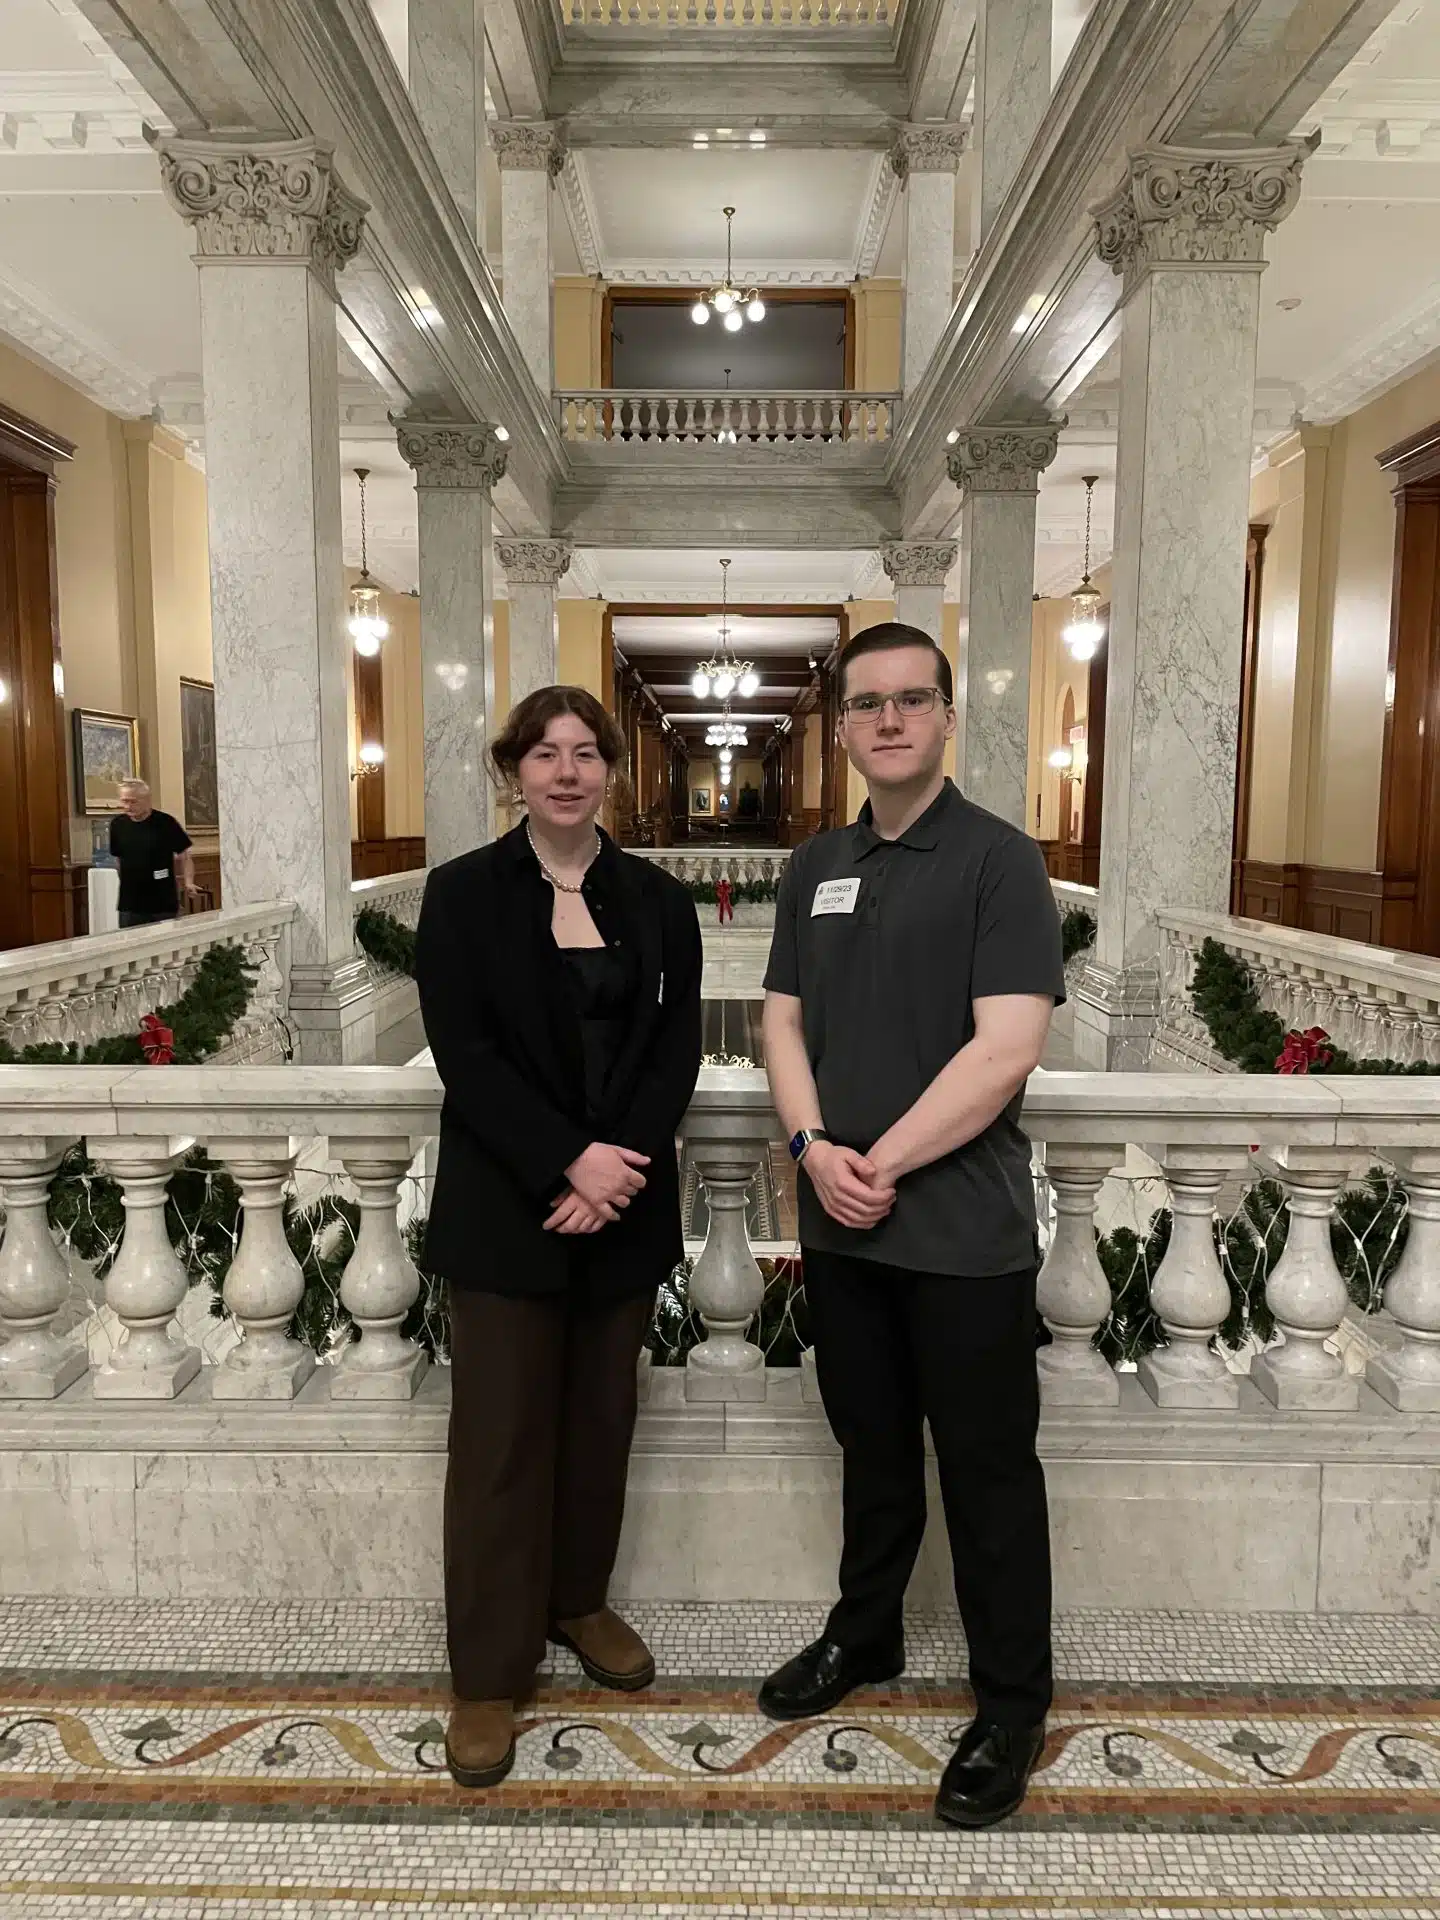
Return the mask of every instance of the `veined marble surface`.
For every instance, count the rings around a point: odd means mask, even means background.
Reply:
[[[553,187],[545,164],[534,167],[506,166],[501,173],[503,300],[506,314],[537,387],[548,398],[552,385],[551,207]]]
[[[903,391],[908,395],[916,388],[926,371],[954,304],[954,271],[956,180],[954,171],[911,171],[903,187],[904,218]]]
[[[958,748],[964,770],[963,785],[967,798],[1021,828],[1026,827],[1033,577],[1037,495],[1033,492],[967,490],[962,515],[961,658],[966,690],[963,738]]]
[[[990,232],[1005,196],[1015,179],[1051,98],[1051,0],[979,0],[976,17],[974,134],[979,166],[976,246]]]
[[[425,821],[427,859],[434,867],[490,839],[494,794],[485,766],[489,719],[494,710],[492,505],[487,487],[418,486],[417,490],[424,715]]]
[[[509,700],[512,708],[533,691],[558,682],[558,628],[555,584],[519,581],[511,578],[508,585],[509,629]]]
[[[484,235],[479,224],[485,133],[483,11],[474,0],[408,0],[408,88],[423,130],[466,225],[484,251]]]

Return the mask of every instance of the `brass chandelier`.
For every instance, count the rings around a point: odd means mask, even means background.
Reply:
[[[758,287],[742,288],[736,285],[733,268],[733,220],[736,210],[733,206],[722,209],[727,223],[727,262],[724,280],[697,298],[691,309],[691,320],[698,325],[708,324],[712,311],[721,317],[724,328],[731,332],[739,332],[747,320],[756,324],[764,319],[766,308]]]
[[[691,681],[691,690],[696,700],[704,700],[713,696],[722,702],[726,709],[725,719],[728,724],[728,702],[737,693],[743,698],[751,698],[760,690],[761,681],[752,661],[736,659],[732,651],[728,623],[728,569],[732,560],[723,557],[719,563],[722,569],[722,608],[718,651],[698,665]]]

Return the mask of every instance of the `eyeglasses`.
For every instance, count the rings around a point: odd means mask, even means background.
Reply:
[[[901,718],[918,717],[931,713],[943,697],[940,688],[932,687],[906,689],[894,694],[863,693],[841,701],[841,712],[856,725],[865,726],[877,724],[886,706],[892,703]]]

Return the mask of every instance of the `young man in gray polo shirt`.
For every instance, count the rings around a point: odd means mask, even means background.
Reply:
[[[767,1066],[778,1112],[800,1165],[800,1239],[820,1390],[843,1456],[843,1539],[838,1598],[822,1636],[764,1682],[759,1705],[775,1719],[827,1712],[857,1685],[895,1678],[904,1668],[902,1603],[925,1528],[924,1422],[933,1438],[977,1711],[944,1774],[935,1810],[954,1825],[985,1826],[1018,1808],[1041,1750],[1051,1693],[1049,1548],[1044,1478],[1036,1452],[1036,1222],[1028,1143],[1018,1123],[1022,1097],[1064,990],[1059,923],[1040,850],[1025,833],[968,802],[942,772],[945,747],[956,727],[949,662],[926,633],[894,623],[862,632],[841,656],[841,742],[870,793],[857,824],[820,835],[796,849],[781,885],[763,1016]]]

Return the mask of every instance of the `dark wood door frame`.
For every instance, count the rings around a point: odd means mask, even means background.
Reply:
[[[1380,943],[1405,951],[1440,955],[1440,690],[1440,422],[1379,454],[1377,463],[1392,477],[1396,514],[1390,637],[1378,838],[1382,893]]]
[[[1255,711],[1258,681],[1265,547],[1269,526],[1261,522],[1249,525],[1247,542],[1232,846],[1230,913],[1240,915],[1243,907],[1251,809],[1255,734]]]
[[[23,416],[0,405],[0,678],[5,679],[8,697],[0,706],[0,948],[71,937],[76,931],[75,895],[69,845],[69,803],[54,514],[57,469],[74,456],[74,445]]]

